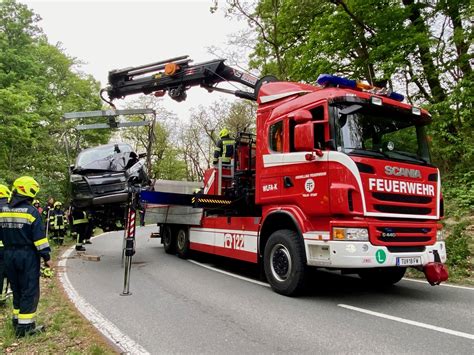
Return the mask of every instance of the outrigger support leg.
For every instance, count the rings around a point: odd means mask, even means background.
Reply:
[[[121,296],[128,296],[133,294],[130,291],[130,275],[131,271],[132,257],[135,253],[135,228],[137,204],[138,198],[138,194],[132,187],[130,193],[127,218],[126,233],[124,253],[125,258],[124,279],[124,287]]]

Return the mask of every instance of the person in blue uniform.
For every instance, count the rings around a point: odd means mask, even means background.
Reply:
[[[13,294],[13,316],[12,321],[17,338],[27,335],[32,335],[43,331],[44,327],[36,326],[35,317],[40,295],[39,279],[40,275],[40,264],[42,259],[46,267],[51,268],[50,253],[51,251],[42,220],[38,210],[32,206],[33,200],[39,191],[39,185],[33,177],[23,176],[14,181],[10,200],[8,204],[0,208],[0,238],[4,245],[4,257],[6,272]]]
[[[5,270],[4,259],[4,248],[2,240],[0,238],[0,306],[4,305],[6,301],[8,287],[8,283]],[[6,186],[0,183],[0,208],[7,205],[8,201],[10,197],[11,193],[10,189]]]

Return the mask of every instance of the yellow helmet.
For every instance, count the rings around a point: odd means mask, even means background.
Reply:
[[[54,203],[53,207],[56,208],[57,207],[61,207],[62,205],[62,203],[58,201]]]
[[[40,201],[36,199],[32,201],[34,202],[32,203],[33,205],[38,204],[40,204]]]
[[[39,185],[35,179],[31,177],[27,176],[22,176],[14,181],[13,186],[13,191],[15,191],[20,195],[26,196],[29,197],[34,198],[40,190]]]
[[[0,198],[6,198],[8,199],[10,197],[11,193],[10,189],[6,186],[2,184],[0,184]]]
[[[222,138],[229,135],[230,132],[229,131],[227,128],[224,128],[220,131],[219,136],[221,138]]]

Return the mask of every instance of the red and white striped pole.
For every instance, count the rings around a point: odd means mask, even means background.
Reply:
[[[133,294],[129,291],[130,281],[130,276],[132,260],[132,257],[135,253],[135,234],[136,216],[136,212],[133,193],[128,207],[127,222],[126,230],[125,249],[125,263],[124,284],[124,288],[121,294],[123,296],[127,296]]]

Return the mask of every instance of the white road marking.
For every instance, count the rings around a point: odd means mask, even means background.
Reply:
[[[66,267],[67,259],[74,250],[74,246],[62,254],[62,258],[57,265],[65,270],[59,274],[60,280],[67,294],[70,299],[87,320],[114,344],[120,348],[123,353],[130,354],[150,354],[148,351],[123,333],[111,322],[107,319],[96,309],[83,298],[79,295],[72,285],[66,273]],[[107,234],[105,233],[99,236]]]
[[[385,314],[364,309],[348,305],[342,304],[338,304],[338,306],[347,309],[363,313],[374,316],[391,320],[398,322],[436,331],[452,335],[469,339],[474,340],[474,334],[471,334],[453,330],[432,325],[402,318]]]
[[[449,287],[463,289],[467,290],[474,291],[474,288],[472,287],[455,285],[442,283],[439,286]],[[408,281],[414,282],[421,283],[428,285],[429,285],[427,281],[414,279],[408,278],[403,278],[403,280]]]
[[[188,261],[192,263],[207,269],[215,271],[229,276],[249,282],[256,284],[261,286],[270,287],[270,285],[266,283],[255,280],[242,276],[225,271],[213,267],[193,260],[188,259]]]

